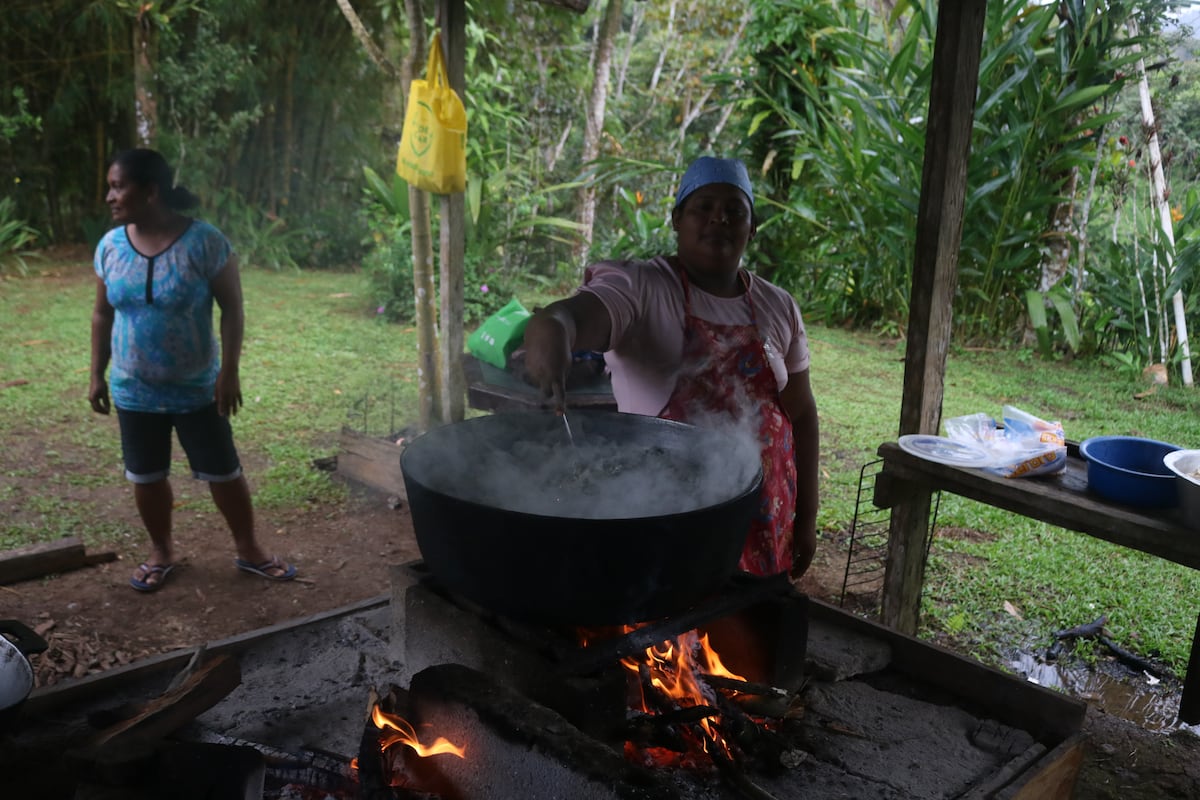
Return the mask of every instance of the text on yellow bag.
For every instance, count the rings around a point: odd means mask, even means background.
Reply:
[[[439,194],[450,194],[464,191],[466,183],[466,153],[467,116],[462,101],[449,84],[439,33],[435,32],[432,39],[425,78],[411,81],[401,141],[398,150],[396,171],[399,176],[417,188]]]

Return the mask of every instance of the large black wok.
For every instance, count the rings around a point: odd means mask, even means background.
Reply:
[[[759,499],[762,475],[758,448],[743,437],[656,418],[605,411],[572,411],[568,414],[576,444],[568,441],[561,417],[545,411],[499,413],[437,428],[409,442],[400,459],[419,549],[431,573],[448,587],[490,610],[529,621],[584,626],[630,623],[660,618],[686,609],[720,588],[734,571]],[[628,515],[626,502],[606,502],[565,516],[522,511],[522,502],[510,502],[507,493],[496,502],[479,502],[479,471],[496,462],[490,456],[516,453],[502,477],[511,484],[513,498],[531,489],[552,493],[570,492],[571,482],[531,487],[546,455],[565,460],[564,471],[580,470],[595,480],[589,460],[596,445],[627,447],[635,463],[642,452],[658,470],[648,480],[705,474],[716,481],[686,508],[658,483],[654,491],[669,513]],[[681,481],[680,491],[696,493],[691,479]],[[543,448],[522,456],[531,442]]]
[[[0,727],[7,727],[16,716],[18,710],[32,689],[34,680],[33,670],[26,656],[47,650],[47,642],[25,625],[15,620],[0,620]]]

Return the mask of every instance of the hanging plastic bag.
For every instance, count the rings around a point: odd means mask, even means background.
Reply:
[[[428,62],[424,79],[414,79],[410,86],[401,141],[398,149],[396,172],[403,179],[417,188],[439,194],[450,194],[464,191],[466,184],[466,149],[467,117],[462,101],[449,84],[439,33],[435,32],[431,41]]]
[[[1005,477],[1030,477],[1060,472],[1067,464],[1067,450],[1061,422],[1047,422],[1008,404],[1003,409],[1004,426],[1000,428],[990,416],[980,413],[951,418],[945,421],[946,432],[949,439],[981,445],[994,460],[987,470]]]
[[[517,300],[513,299],[500,310],[488,318],[468,337],[467,344],[468,351],[480,360],[502,369],[507,367],[510,354],[522,343],[525,327],[532,314]]]

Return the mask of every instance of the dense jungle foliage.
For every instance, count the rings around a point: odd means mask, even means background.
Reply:
[[[705,152],[742,156],[758,182],[760,231],[747,263],[793,291],[808,319],[904,333],[938,7],[933,0],[857,3],[840,0],[597,0],[585,14],[530,0],[471,0],[468,9],[465,101],[469,116],[466,313],[476,319],[536,282],[540,289],[569,287],[583,266],[575,255],[579,186],[595,186],[599,199],[588,258],[635,257],[672,247],[667,220],[675,176],[690,159]],[[372,312],[405,319],[413,307],[406,187],[392,177],[404,86],[372,60],[334,0],[10,0],[0,12],[0,182],[0,272],[21,272],[46,244],[94,242],[109,224],[103,204],[106,158],[137,141],[136,96],[152,99],[155,141],[253,268],[366,269],[377,287]],[[1181,355],[1170,300],[1182,290],[1188,319],[1196,317],[1198,90],[1190,29],[1169,26],[1178,3],[990,0],[984,35],[955,312],[955,337],[964,342],[1038,347],[1045,355],[1100,354],[1132,373],[1155,361],[1169,364],[1177,379]],[[623,25],[614,43],[600,156],[584,164],[580,156],[603,13],[619,2]],[[350,0],[383,55],[398,64],[410,42],[403,5],[392,0]],[[1161,148],[1174,247],[1152,193],[1151,132]],[[1153,125],[1145,124],[1138,90],[1144,74],[1153,102]]]

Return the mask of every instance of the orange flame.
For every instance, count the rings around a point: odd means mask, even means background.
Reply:
[[[439,737],[430,745],[421,745],[413,728],[404,718],[384,712],[376,705],[372,710],[372,720],[379,729],[393,731],[381,739],[381,750],[385,751],[394,745],[401,744],[409,747],[422,757],[440,754],[450,754],[465,759],[465,748],[457,746],[443,737]]]
[[[642,663],[649,667],[650,684],[682,708],[706,705],[716,707],[715,693],[701,678],[702,673],[742,681],[746,679],[727,669],[709,642],[707,634],[700,635],[694,630],[673,639],[646,649],[643,656],[622,658],[622,664],[635,674],[639,674]],[[718,746],[722,755],[732,756],[731,748],[713,720],[706,718],[698,723],[705,734],[700,746],[708,754],[710,744]],[[643,688],[641,700],[641,711],[652,712],[652,703],[648,702]]]

